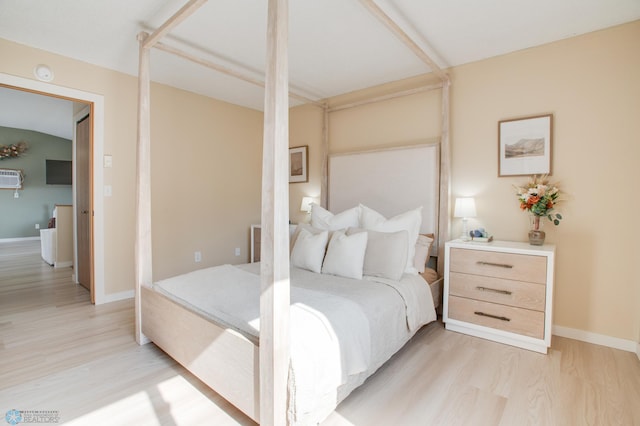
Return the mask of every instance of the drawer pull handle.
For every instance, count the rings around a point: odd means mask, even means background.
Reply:
[[[487,291],[502,294],[506,295],[510,295],[513,293],[510,291],[506,290],[496,289],[479,286],[478,286],[475,288],[481,291]]]
[[[510,319],[506,317],[502,316],[498,316],[478,311],[475,311],[474,314],[480,316],[488,317],[496,319],[503,321],[510,321]]]
[[[510,269],[514,268],[513,267],[513,265],[497,263],[481,261],[478,261],[477,264],[482,265],[488,266],[492,266]]]

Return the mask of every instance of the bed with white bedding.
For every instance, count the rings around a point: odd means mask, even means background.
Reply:
[[[378,277],[365,277],[360,280],[312,272],[297,268],[291,268],[291,349],[288,417],[292,425],[314,425],[326,418],[347,395],[373,373],[410,339],[420,327],[436,319],[430,288],[421,276],[416,274],[403,274],[401,279],[396,281]],[[155,283],[154,290],[167,298],[188,308],[202,318],[239,333],[257,345],[259,333],[259,313],[260,265],[255,263],[244,265],[225,265],[203,269]]]
[[[421,207],[387,219],[376,211],[361,205],[335,215],[317,205],[312,208],[311,224],[299,225],[291,240],[289,373],[287,387],[287,416],[289,425],[316,425],[327,417],[346,397],[406,344],[422,326],[436,319],[435,307],[441,302],[441,281],[435,271],[425,268],[434,242],[433,234],[421,234]],[[140,287],[140,308],[142,333],[206,384],[256,422],[260,422],[260,263],[242,265],[223,265],[191,272]]]
[[[395,353],[424,325],[436,319],[434,294],[438,294],[439,282],[427,283],[424,278],[433,238],[421,233],[422,207],[414,208],[389,218],[362,204],[335,214],[313,203],[309,223],[299,224],[290,239],[290,271],[288,395],[287,414],[290,425],[316,425],[328,416],[349,393],[361,384]],[[255,263],[243,265],[223,265],[199,270],[160,281],[142,288],[143,332],[156,344],[217,392],[253,419],[259,421],[259,373],[261,264]]]

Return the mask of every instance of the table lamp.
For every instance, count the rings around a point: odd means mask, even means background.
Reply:
[[[476,213],[475,202],[473,197],[462,197],[460,198],[456,198],[455,205],[454,213],[454,217],[462,218],[463,224],[463,229],[461,239],[466,241],[470,239],[467,227],[468,218],[476,217]]]

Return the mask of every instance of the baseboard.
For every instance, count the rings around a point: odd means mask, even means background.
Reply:
[[[61,268],[74,266],[72,261],[67,261],[65,262],[55,262],[54,267],[55,268]]]
[[[0,239],[0,243],[4,243],[15,242],[25,241],[40,240],[40,236],[35,236],[33,237],[24,237],[12,238],[8,238]]]
[[[135,294],[136,293],[132,290],[127,291],[111,294],[106,294],[101,297],[96,299],[96,305],[107,303],[134,298]]]
[[[636,352],[640,359],[640,344],[631,340],[622,339],[604,335],[566,327],[556,326],[554,324],[552,333],[557,336],[569,338],[589,343],[605,346],[630,352]]]

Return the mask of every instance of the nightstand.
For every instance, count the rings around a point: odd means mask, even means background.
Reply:
[[[547,354],[551,342],[552,308],[554,277],[555,245],[533,246],[527,243],[500,241],[481,243],[455,240],[445,243],[445,260],[443,318],[447,329]]]

